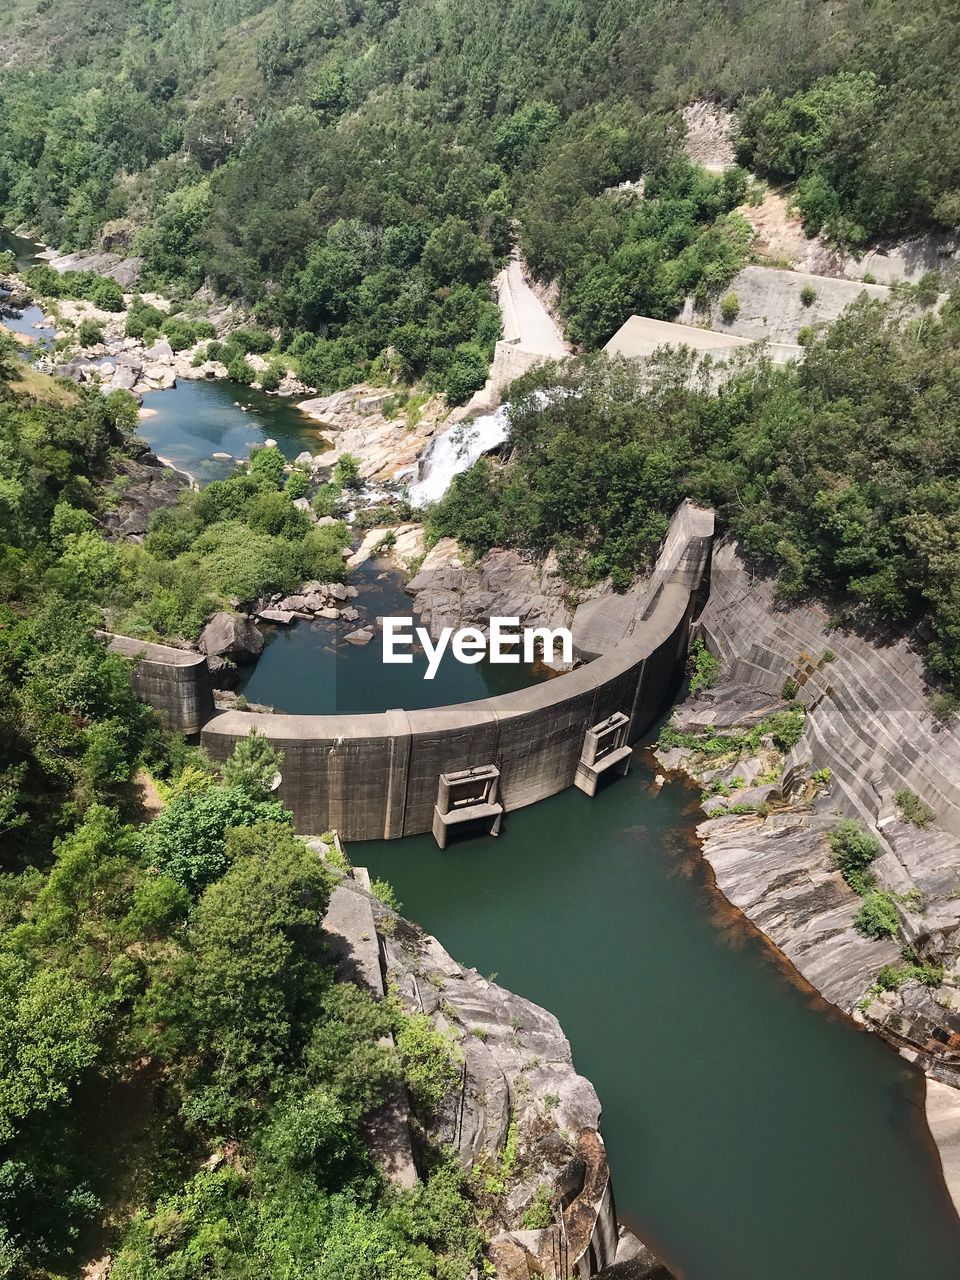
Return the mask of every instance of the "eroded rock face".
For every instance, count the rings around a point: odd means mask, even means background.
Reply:
[[[772,582],[749,574],[730,542],[715,552],[710,597],[699,622],[712,651],[721,657],[721,684],[685,702],[673,719],[681,733],[750,729],[786,705],[783,694],[804,708],[803,733],[790,749],[775,750],[771,740],[722,755],[705,755],[686,745],[658,753],[665,768],[682,768],[709,793],[702,806],[711,818],[700,826],[704,855],[715,870],[718,888],[768,936],[827,999],[871,1024],[934,1077],[960,1086],[960,738],[952,727],[937,726],[931,717],[920,657],[903,639],[882,645],[830,626],[828,615],[816,605],[778,608]],[[889,893],[899,922],[897,939],[866,940],[851,926],[861,901],[833,866],[827,836],[843,817],[857,819],[875,838],[880,849],[870,868],[879,889]],[[875,982],[882,966],[904,971],[904,948],[919,961],[943,969],[943,984],[930,988],[904,973],[899,990],[880,993]],[[921,828],[906,820],[894,797],[900,791],[916,791],[931,808],[935,819]]]
[[[264,646],[263,636],[251,620],[239,614],[224,611],[214,615],[201,632],[199,643],[200,650],[209,656],[224,657],[240,663],[251,662],[259,656]]]
[[[462,1086],[428,1125],[430,1141],[456,1149],[464,1167],[502,1177],[504,1147],[512,1137],[518,1156],[492,1212],[490,1256],[498,1276],[537,1275],[546,1278],[572,1274],[592,1275],[616,1259],[619,1237],[604,1146],[598,1130],[600,1105],[594,1088],[573,1066],[570,1046],[556,1018],[546,1010],[457,964],[435,939],[375,901],[386,969],[407,1011],[425,1014],[455,1045],[461,1060]],[[550,1187],[555,1204],[554,1224],[541,1230],[524,1230],[521,1219],[543,1183]],[[556,1264],[565,1253],[570,1270],[559,1271]]]
[[[491,616],[520,618],[520,625],[569,626],[572,612],[556,558],[551,554],[541,565],[516,550],[493,550],[473,565],[468,565],[455,539],[441,539],[427,554],[415,576],[406,588],[414,597],[414,609],[435,638],[444,627],[476,626],[485,631]]]
[[[175,503],[179,495],[189,484],[184,474],[163,465],[151,451],[145,450],[137,459],[121,458],[116,467],[117,477],[124,483],[114,509],[106,513],[103,520],[105,530],[109,538],[142,541],[154,512]]]
[[[366,479],[388,479],[412,471],[447,411],[443,397],[435,397],[422,407],[412,429],[402,409],[398,409],[395,416],[385,416],[396,394],[362,383],[344,391],[299,402],[298,408],[309,417],[315,419],[322,435],[333,437],[335,446],[317,459],[319,465],[330,468],[345,453],[359,458],[361,475]]]

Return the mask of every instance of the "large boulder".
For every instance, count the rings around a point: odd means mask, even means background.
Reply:
[[[263,635],[249,618],[239,614],[224,611],[215,615],[204,628],[200,637],[199,646],[202,652],[209,656],[225,657],[241,663],[254,661],[262,651],[264,644]]]

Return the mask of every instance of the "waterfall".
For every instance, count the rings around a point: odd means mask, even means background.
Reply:
[[[442,497],[456,475],[466,470],[478,459],[504,442],[508,433],[507,406],[501,406],[497,411],[454,424],[435,438],[421,459],[418,479],[409,488],[410,502],[415,507],[422,507]]]

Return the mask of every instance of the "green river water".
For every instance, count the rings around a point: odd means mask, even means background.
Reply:
[[[718,894],[696,846],[697,793],[677,782],[659,788],[639,752],[632,772],[590,800],[576,790],[508,816],[500,839],[473,839],[440,852],[430,837],[353,846],[352,857],[393,882],[409,916],[421,922],[458,959],[555,1012],[570,1040],[576,1066],[598,1088],[619,1211],[685,1280],[960,1280],[960,1226],[949,1201],[923,1114],[924,1077],[881,1042],[837,1014],[802,985],[769,945]],[[377,644],[347,654],[315,625],[275,634],[244,691],[289,711],[370,710],[468,699],[526,682],[533,673],[501,668],[444,668],[428,694],[418,667],[383,669]],[[205,480],[229,473],[234,464],[213,461],[215,450],[245,457],[251,443],[272,435],[288,457],[320,448],[318,431],[288,403],[227,384],[188,383],[149,397],[141,433],[158,453]],[[358,581],[367,612],[408,612],[395,585],[370,565]],[[0,247],[27,248],[0,236]]]

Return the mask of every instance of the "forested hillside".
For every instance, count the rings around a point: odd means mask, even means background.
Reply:
[[[747,365],[719,389],[689,351],[665,351],[648,364],[594,356],[535,370],[514,385],[509,413],[512,450],[506,466],[483,460],[458,478],[428,518],[434,535],[453,535],[478,553],[496,545],[558,550],[569,576],[592,582],[610,573],[617,586],[629,586],[639,565],[648,564],[665,534],[670,510],[686,496],[715,506],[746,552],[777,572],[779,594],[791,600],[812,593],[832,601],[837,625],[880,620],[892,627],[916,627],[934,670],[960,691],[960,424],[955,393],[960,367],[960,300],[955,292],[938,315],[911,310],[918,291],[905,290],[902,301],[885,304],[861,298],[834,326],[808,344],[803,363]]]
[[[111,550],[95,531],[110,505],[110,481],[129,449],[130,397],[73,392],[35,374],[14,387],[20,361],[6,335],[0,335],[0,1276],[14,1280],[77,1275],[109,1253],[117,1280],[309,1274],[329,1279],[466,1280],[482,1245],[480,1196],[468,1196],[461,1166],[424,1147],[425,1177],[410,1193],[389,1190],[368,1153],[361,1122],[405,1080],[417,1118],[426,1123],[459,1076],[451,1044],[429,1023],[336,978],[321,925],[338,865],[330,837],[326,862],[294,835],[290,816],[267,788],[282,759],[261,739],[247,739],[220,771],[174,735],[131,693],[129,668],[94,635],[100,613],[91,588]],[[67,589],[71,578],[87,582],[79,593]]]
[[[960,16],[940,0],[820,3],[779,0],[700,4],[592,0],[584,4],[395,0],[361,5],[352,0],[217,0],[134,0],[122,6],[66,0],[15,0],[0,16],[0,214],[62,248],[131,244],[146,258],[147,278],[190,292],[203,282],[255,304],[259,320],[281,327],[308,380],[321,387],[346,386],[379,359],[460,399],[481,382],[498,323],[486,285],[508,246],[512,218],[533,269],[558,280],[571,335],[589,346],[600,345],[631,311],[670,316],[685,293],[717,287],[742,261],[745,228],[729,212],[743,196],[742,175],[713,180],[679,160],[677,107],[702,94],[739,106],[742,116],[741,160],[773,180],[791,182],[810,225],[856,246],[877,233],[960,223]],[[630,207],[602,198],[604,187],[643,172],[656,201]]]

